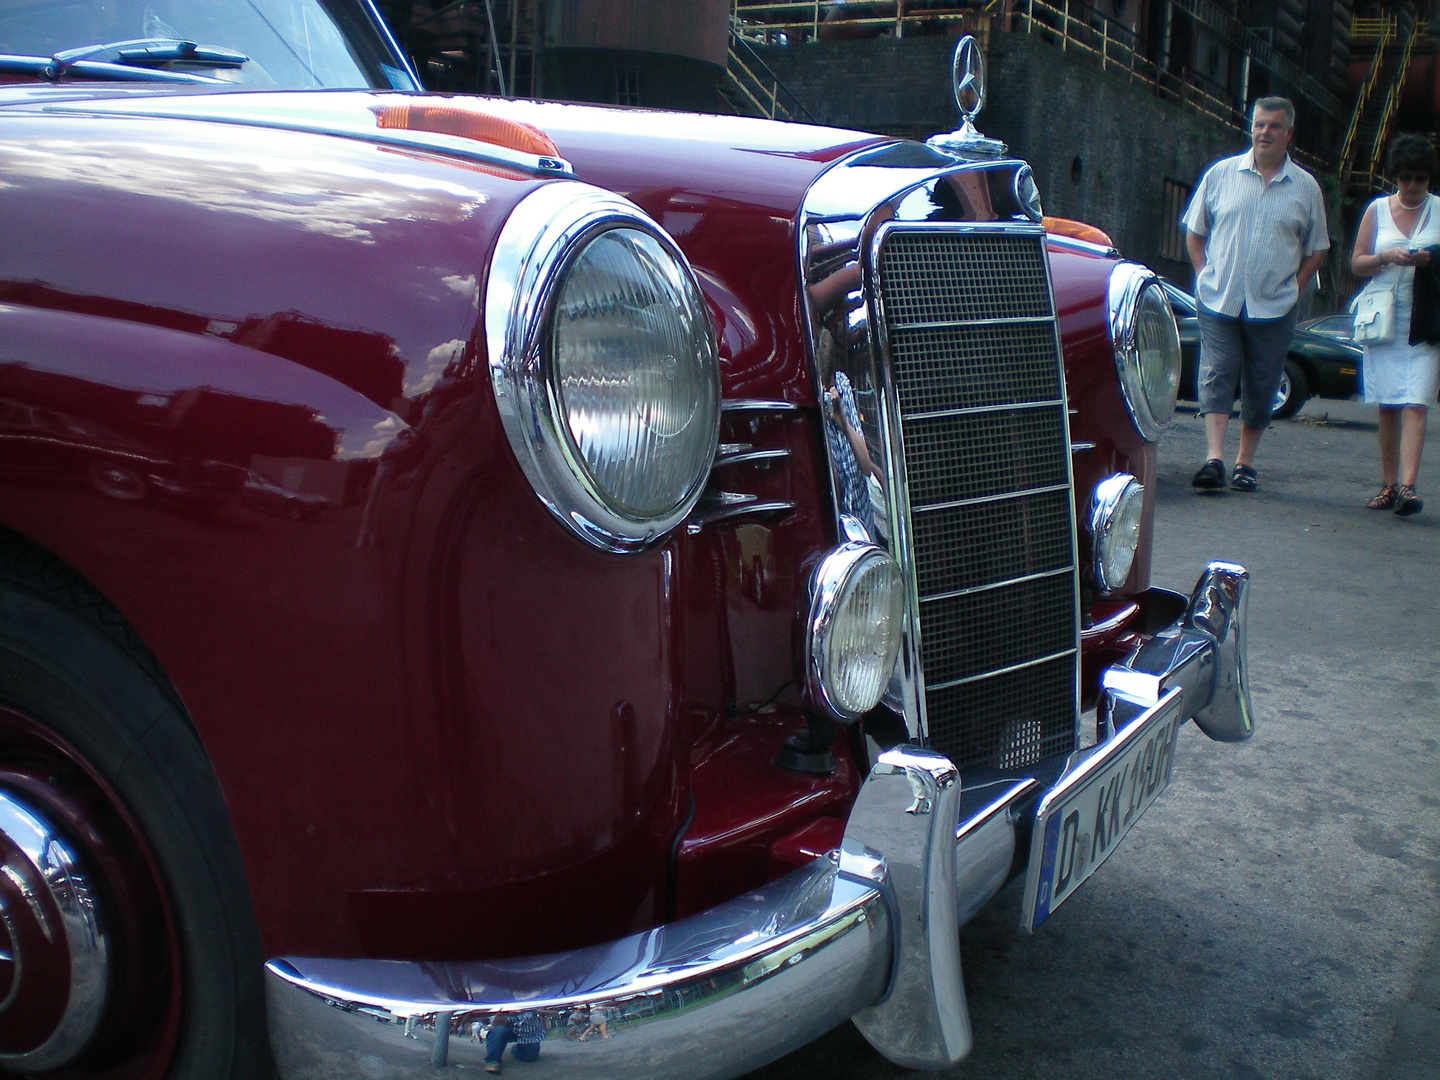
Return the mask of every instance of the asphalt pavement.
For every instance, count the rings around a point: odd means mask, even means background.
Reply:
[[[1191,724],[1180,735],[1172,784],[1101,870],[1030,938],[1018,935],[1013,887],[963,930],[962,947],[976,1046],[970,1058],[943,1076],[976,1080],[1217,1080],[1434,1080],[1440,1076],[1440,543],[1440,420],[1431,411],[1429,455],[1418,486],[1428,508],[1409,520],[1362,507],[1379,483],[1374,411],[1360,403],[1311,400],[1295,420],[1276,422],[1256,457],[1261,489],[1254,493],[1196,494],[1188,482],[1204,455],[1202,422],[1184,405],[1161,440],[1153,584],[1188,593],[1207,559],[1237,560],[1252,572],[1249,640],[1257,735],[1242,745],[1213,744]],[[752,1080],[862,1080],[909,1075],[880,1058],[849,1024],[752,1076]]]

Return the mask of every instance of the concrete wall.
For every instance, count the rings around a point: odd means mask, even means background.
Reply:
[[[1186,289],[1192,285],[1189,263],[1162,258],[1162,239],[1176,224],[1164,205],[1165,179],[1192,187],[1210,161],[1244,150],[1249,141],[1234,129],[1157,98],[1143,83],[1132,83],[1120,72],[1101,70],[1093,58],[1065,52],[1035,35],[993,34],[988,55],[988,99],[976,126],[985,134],[1005,141],[1014,155],[1032,162],[1047,213],[1082,220],[1106,230],[1127,257],[1151,266]],[[956,127],[957,118],[948,78],[953,39],[933,37],[820,43],[762,49],[766,62],[820,122],[920,138]],[[1332,245],[1348,250],[1349,239],[1337,235],[1338,207],[1331,214]],[[1332,308],[1330,297],[1320,297],[1316,310]]]

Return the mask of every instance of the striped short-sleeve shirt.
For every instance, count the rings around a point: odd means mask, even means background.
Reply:
[[[1208,311],[1236,318],[1243,308],[1248,318],[1274,319],[1283,318],[1298,301],[1297,271],[1304,258],[1330,247],[1322,192],[1314,177],[1287,157],[1277,173],[1267,184],[1254,166],[1252,150],[1214,163],[1204,174],[1181,221],[1189,232],[1206,238],[1206,264],[1196,280],[1196,298]]]

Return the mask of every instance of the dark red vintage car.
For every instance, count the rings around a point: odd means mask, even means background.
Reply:
[[[976,132],[978,51],[957,52],[962,129],[928,144],[760,120],[424,94],[368,4],[283,0],[241,5],[114,1],[0,8],[0,485],[0,1071],[26,1076],[185,1077],[288,1077],[399,1077],[429,1063],[482,1062],[481,1031],[508,1033],[570,1077],[733,1077],[849,1019],[893,1062],[942,1068],[971,1045],[956,928],[1014,881],[1028,933],[1088,878],[1169,781],[1177,728],[1192,717],[1214,739],[1247,738],[1243,568],[1212,563],[1189,598],[1148,585],[1157,434],[1172,414],[1180,366],[1175,321],[1153,274],[1098,245],[1047,235],[1030,169]]]

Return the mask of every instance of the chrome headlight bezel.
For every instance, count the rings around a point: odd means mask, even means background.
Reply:
[[[1118,472],[1107,477],[1096,486],[1092,499],[1089,526],[1092,543],[1092,575],[1097,589],[1103,594],[1112,593],[1122,587],[1130,575],[1139,545],[1139,531],[1143,509],[1144,487],[1133,475]],[[1112,548],[1118,539],[1121,543],[1133,540],[1125,551],[1118,552]],[[1134,523],[1133,537],[1126,535],[1127,520]]]
[[[1145,266],[1121,261],[1111,270],[1107,291],[1108,325],[1123,397],[1138,431],[1145,440],[1154,442],[1173,416],[1180,380],[1181,357],[1178,325],[1155,272]]]
[[[616,194],[578,182],[560,180],[535,189],[514,208],[501,230],[492,259],[486,291],[485,325],[491,380],[502,423],[522,470],[546,508],[570,531],[595,547],[612,552],[632,552],[650,547],[686,519],[704,489],[718,444],[720,397],[718,352],[703,295],[688,261],[670,236],[638,207]],[[556,367],[549,354],[552,316],[569,271],[593,240],[615,229],[634,230],[652,238],[673,262],[672,284],[687,306],[707,355],[699,358],[713,381],[695,419],[706,426],[701,441],[706,450],[694,462],[682,495],[668,512],[647,516],[630,512],[594,478],[570,430]]]
[[[876,707],[883,698],[896,664],[903,635],[905,584],[898,564],[891,555],[873,544],[861,541],[847,541],[827,554],[816,567],[811,577],[810,600],[805,626],[805,695],[808,702],[844,723],[850,723]],[[889,642],[883,642],[876,666],[876,686],[872,702],[845,701],[837,689],[837,675],[830,657],[833,631],[842,609],[853,594],[853,587],[862,575],[873,570],[890,576]]]

